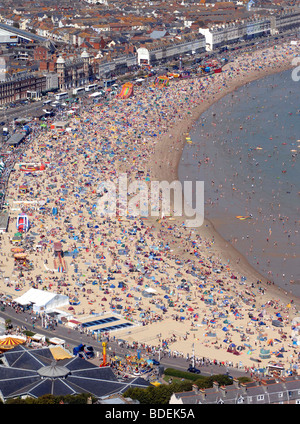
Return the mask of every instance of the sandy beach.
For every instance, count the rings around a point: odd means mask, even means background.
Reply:
[[[126,172],[129,183],[141,179],[145,182],[178,180],[177,171],[186,136],[204,111],[221,98],[246,83],[270,74],[291,68],[291,62],[297,51],[297,46],[283,45],[274,50],[270,48],[245,54],[224,66],[222,73],[207,77],[171,81],[169,86],[162,90],[143,85],[135,87],[134,97],[126,100],[112,98],[109,103],[83,104],[71,114],[66,113],[60,118],[68,120],[68,130],[63,135],[54,131],[48,122],[48,130],[42,129],[36,123],[35,138],[24,156],[19,158],[20,163],[45,163],[45,169],[26,176],[17,165],[9,186],[7,199],[11,216],[8,232],[1,235],[1,248],[2,292],[16,298],[32,287],[63,293],[78,300],[78,306],[64,308],[71,318],[85,321],[91,316],[120,312],[122,317],[136,325],[129,329],[110,333],[117,338],[154,347],[162,347],[172,355],[190,356],[193,350],[198,360],[203,357],[247,367],[258,366],[251,358],[259,358],[261,347],[270,351],[270,359],[262,359],[261,366],[266,365],[269,360],[280,361],[288,369],[298,363],[299,346],[293,342],[299,337],[294,319],[299,316],[299,300],[264,279],[230,244],[223,240],[207,219],[200,228],[190,228],[185,225],[185,217],[101,217],[97,211],[97,201],[108,199],[103,182],[110,181],[116,183],[119,175]],[[33,238],[26,241],[24,267],[14,257],[13,250],[18,244],[13,242],[17,217],[21,211],[27,213],[30,223],[29,235],[33,233]],[[53,248],[55,242],[61,242],[64,254],[62,265],[65,272],[60,272]],[[271,323],[274,319],[281,321],[282,327],[276,327]],[[155,294],[145,297],[145,290],[150,288]],[[35,201],[20,206],[15,201]],[[27,189],[22,195],[19,188],[25,185]]]

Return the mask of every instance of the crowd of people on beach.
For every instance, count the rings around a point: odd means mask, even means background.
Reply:
[[[61,132],[52,129],[49,121],[47,130],[38,123],[33,124],[32,141],[21,155],[11,176],[6,195],[10,210],[9,231],[1,235],[1,262],[4,278],[1,286],[3,293],[18,296],[32,287],[63,294],[76,301],[64,311],[76,319],[87,319],[88,315],[104,314],[110,312],[118,313],[136,325],[131,331],[120,330],[120,339],[134,339],[140,343],[147,343],[168,350],[185,355],[193,341],[197,358],[206,357],[224,357],[224,362],[231,363],[228,347],[233,344],[249,344],[246,348],[257,358],[260,352],[253,339],[269,332],[267,339],[258,343],[262,348],[270,338],[278,338],[288,348],[291,317],[297,313],[296,306],[284,300],[268,298],[269,288],[235,271],[235,266],[224,259],[226,252],[216,254],[214,237],[209,238],[187,227],[183,218],[171,217],[132,216],[127,208],[131,199],[144,212],[145,206],[128,191],[127,205],[114,216],[99,214],[99,201],[107,205],[112,195],[110,182],[118,188],[120,174],[126,174],[128,184],[138,181],[151,185],[154,161],[160,163],[160,157],[152,157],[162,137],[169,137],[171,145],[160,146],[166,157],[175,149],[179,150],[182,142],[176,131],[176,126],[185,121],[199,106],[215,99],[236,79],[248,76],[250,72],[276,68],[288,55],[293,56],[289,45],[283,45],[254,56],[246,53],[226,65],[224,72],[210,76],[197,76],[190,79],[174,80],[164,89],[155,88],[148,82],[134,86],[134,97],[125,100],[115,97],[95,103],[84,97],[69,110],[54,118],[66,120],[67,128]],[[12,253],[17,216],[21,212],[27,213],[31,230],[23,235],[24,262],[18,261]],[[21,171],[18,163],[45,163],[45,170],[30,172]],[[277,313],[281,315],[287,342],[271,324]],[[299,360],[294,345],[289,355],[282,358],[288,363]],[[55,256],[54,245],[57,241],[62,244],[61,261]],[[171,159],[160,165],[167,168],[175,165]],[[121,209],[125,199],[119,196],[117,207]],[[242,362],[250,363],[244,351]],[[28,188],[25,194],[20,192],[20,186]],[[23,202],[16,212],[15,202]]]

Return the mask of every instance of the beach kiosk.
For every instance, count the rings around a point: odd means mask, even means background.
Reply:
[[[17,222],[16,225],[18,232],[27,232],[29,229],[29,221],[28,217],[25,213],[21,213],[17,218]]]
[[[55,122],[51,124],[50,128],[52,129],[50,130],[55,130],[59,132],[64,132],[69,125],[69,121],[55,121]]]

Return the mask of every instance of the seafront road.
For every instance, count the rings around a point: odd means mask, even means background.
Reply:
[[[14,327],[26,327],[27,330],[44,335],[47,338],[57,337],[65,340],[65,346],[72,352],[74,347],[79,345],[80,343],[92,346],[97,354],[99,351],[99,357],[95,356],[93,362],[100,365],[102,354],[102,344],[86,334],[59,324],[55,328],[55,330],[50,330],[41,326],[41,322],[40,320],[33,326],[31,318],[34,316],[28,312],[21,312],[17,313],[12,307],[6,306],[4,311],[0,311],[0,317],[4,319],[10,319]],[[246,375],[244,371],[233,367],[228,368],[224,366],[214,365],[197,366],[201,371],[201,375],[207,376],[215,374],[224,374],[227,372],[233,377],[238,377]],[[168,367],[175,368],[182,371],[186,371],[190,363],[184,358],[177,358],[166,356],[160,358],[160,364],[166,368]],[[136,350],[131,348],[121,347],[117,341],[113,341],[112,337],[111,337],[107,347],[108,353],[112,355],[114,354],[124,358],[126,354],[136,354]],[[158,355],[150,355],[150,357],[159,360]],[[117,337],[117,332],[115,336]]]

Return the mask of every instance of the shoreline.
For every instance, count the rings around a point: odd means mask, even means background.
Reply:
[[[257,71],[252,73],[247,77],[228,85],[225,90],[218,94],[206,104],[201,104],[197,106],[185,123],[180,125],[180,128],[171,128],[168,135],[164,135],[156,147],[151,168],[153,173],[153,180],[166,181],[170,182],[178,180],[178,170],[181,159],[184,146],[186,142],[184,137],[200,119],[203,113],[208,110],[211,106],[236,90],[248,84],[265,77],[292,69],[292,64],[281,63],[276,69],[272,68],[261,71]],[[267,283],[269,280],[250,264],[244,255],[235,248],[230,242],[225,240],[216,229],[211,221],[204,217],[203,225],[196,231],[205,237],[213,238],[215,243],[212,249],[217,256],[221,256],[223,261],[229,260],[232,268],[248,278],[253,278],[260,280],[271,296],[279,296],[289,302],[292,297],[300,310],[300,298],[274,284],[271,285]],[[168,160],[173,162],[174,166],[171,168],[159,168],[160,163],[157,163],[157,159],[162,151],[167,152],[168,149]],[[173,142],[170,142],[170,135],[178,140],[179,148],[175,151]],[[163,157],[160,162],[163,163],[164,159]],[[172,152],[169,151],[172,147]]]

